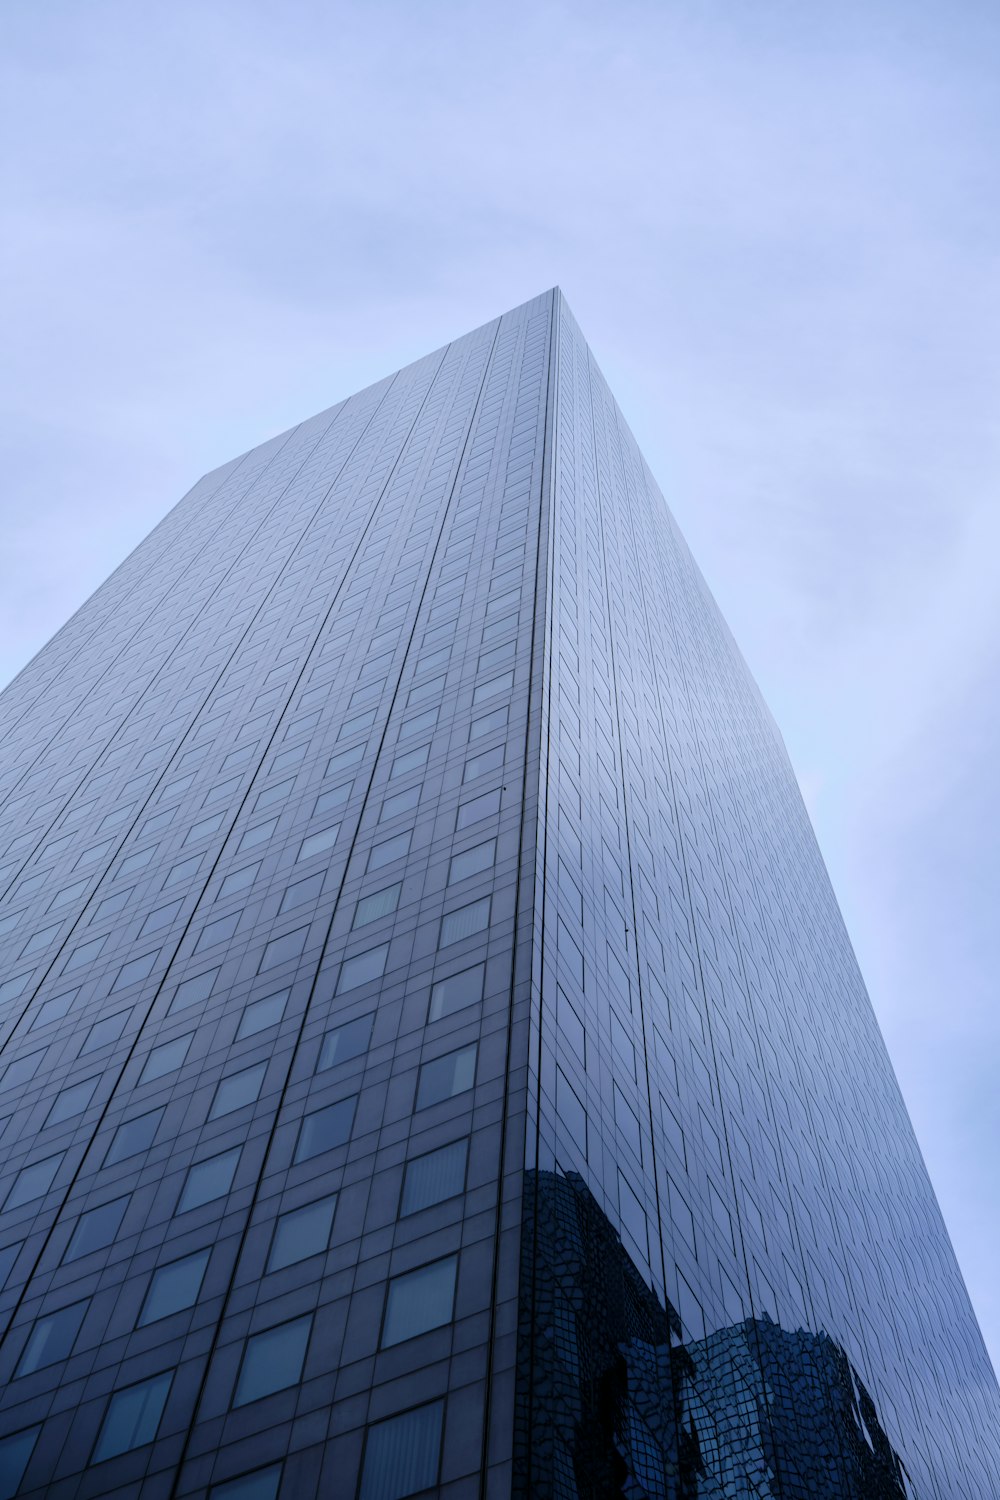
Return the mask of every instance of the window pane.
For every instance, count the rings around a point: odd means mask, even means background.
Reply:
[[[367,872],[375,870],[405,856],[408,852],[412,836],[412,829],[402,833],[373,846],[367,864]]]
[[[244,1011],[236,1036],[237,1041],[254,1034],[280,1021],[284,1013],[290,991],[286,989],[248,1005]]]
[[[373,1013],[348,1023],[327,1034],[324,1038],[317,1065],[317,1071],[321,1071],[364,1054],[368,1050],[374,1016]]]
[[[256,1335],[248,1339],[243,1362],[237,1384],[233,1405],[240,1406],[294,1385],[300,1380],[312,1324],[311,1315]]]
[[[324,1251],[328,1248],[337,1199],[334,1195],[281,1215],[277,1220],[267,1266],[267,1272],[278,1270]]]
[[[435,983],[431,992],[429,1015],[431,1021],[440,1019],[482,1000],[484,988],[485,964],[479,964],[473,967]]]
[[[468,1148],[467,1140],[459,1140],[407,1163],[400,1212],[404,1215],[410,1214],[459,1194],[464,1190]]]
[[[311,835],[304,839],[299,849],[297,860],[301,861],[312,857],[332,847],[336,841],[340,828],[340,823],[332,825],[326,829]]]
[[[421,1070],[417,1094],[417,1108],[424,1108],[455,1096],[460,1093],[472,1088],[474,1082],[477,1047],[473,1045],[469,1047],[424,1064]]]
[[[0,1500],[12,1500],[18,1491],[41,1429],[40,1425],[11,1435],[0,1440]]]
[[[227,1193],[231,1186],[242,1149],[238,1147],[193,1165],[190,1169],[178,1202],[178,1212],[183,1212],[200,1206]]]
[[[259,966],[259,973],[299,957],[304,948],[308,934],[308,927],[303,927],[273,940],[266,945]]]
[[[452,1317],[458,1256],[451,1256],[397,1277],[390,1282],[381,1345],[385,1348],[450,1322]]]
[[[99,1049],[116,1041],[122,1034],[131,1014],[131,1010],[126,1010],[96,1023],[91,1028],[81,1049],[81,1054]]]
[[[40,1318],[34,1324],[15,1372],[17,1378],[67,1358],[71,1352],[89,1304],[88,1299],[77,1303]]]
[[[252,885],[260,866],[260,862],[255,862],[227,875],[220,885],[217,899],[222,899],[247,888]]]
[[[422,787],[419,784],[404,791],[385,798],[380,811],[379,822],[387,821],[413,809],[418,803]]]
[[[352,925],[355,929],[396,912],[402,883],[397,883],[364,897],[358,901]]]
[[[43,1195],[50,1187],[65,1153],[60,1153],[23,1169],[15,1179],[3,1205],[5,1211],[22,1205]]]
[[[336,991],[338,995],[372,980],[381,977],[385,969],[389,947],[387,943],[346,960],[342,965]]]
[[[260,1063],[221,1080],[218,1085],[208,1116],[209,1120],[213,1120],[255,1101],[259,1096],[266,1071],[267,1063]]]
[[[104,1248],[113,1242],[120,1228],[130,1198],[126,1196],[85,1212],[79,1217],[64,1255],[64,1261],[71,1261],[90,1253]]]
[[[63,1090],[56,1099],[45,1121],[45,1126],[57,1124],[82,1112],[90,1102],[96,1089],[99,1079],[95,1077]]]
[[[209,998],[220,968],[214,968],[185,980],[177,987],[169,1007],[169,1014],[193,1004],[202,1003]]]
[[[444,1402],[438,1401],[378,1423],[369,1430],[366,1446],[360,1500],[397,1500],[438,1485]]]
[[[164,1107],[121,1124],[114,1135],[103,1162],[105,1167],[146,1150],[151,1145],[164,1112]]]
[[[446,915],[442,920],[440,942],[442,947],[459,941],[486,929],[489,924],[491,897],[486,897]]]
[[[153,1274],[137,1325],[142,1326],[192,1306],[197,1300],[210,1254],[209,1249],[204,1249],[184,1258],[158,1268]]]
[[[179,1068],[185,1059],[193,1037],[193,1032],[156,1047],[150,1053],[139,1079],[140,1084],[150,1082]]]
[[[265,1470],[259,1470],[254,1473],[212,1487],[209,1493],[210,1500],[276,1500],[281,1479],[282,1465],[278,1464]]]
[[[325,873],[321,871],[312,876],[307,877],[287,887],[283,894],[279,910],[279,915],[292,908],[310,902],[316,901],[320,895],[325,877]]]
[[[483,819],[494,816],[499,812],[502,791],[498,788],[459,805],[456,828],[459,831]]]
[[[313,809],[313,816],[320,817],[343,806],[348,801],[353,783],[347,782],[337,787],[323,793],[318,797]]]
[[[327,1150],[343,1145],[350,1138],[357,1097],[351,1097],[307,1114],[303,1118],[294,1157],[296,1164],[314,1157]]]
[[[172,1381],[172,1373],[166,1372],[115,1394],[111,1398],[93,1454],[93,1462],[99,1462],[154,1441]]]

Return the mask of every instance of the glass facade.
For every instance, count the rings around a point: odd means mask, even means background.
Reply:
[[[1000,1495],[1000,1397],[780,738],[562,297],[550,291],[204,477],[0,697],[0,1496],[270,1499],[573,1496],[978,1499]]]

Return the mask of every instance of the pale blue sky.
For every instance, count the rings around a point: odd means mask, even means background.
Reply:
[[[1000,8],[992,1],[657,0],[653,3],[389,3],[7,0],[0,15],[0,128],[5,156],[1,252],[8,347],[2,370],[5,544],[0,554],[0,682],[17,670],[201,472],[556,282],[563,287],[784,731],[995,1362],[1000,1362],[997,935],[1000,726],[1000,352]]]

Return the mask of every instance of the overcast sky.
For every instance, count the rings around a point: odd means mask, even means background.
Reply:
[[[553,284],[561,284],[783,729],[992,1354],[1000,1364],[1000,1010],[997,993],[1000,712],[1000,351],[1000,7],[994,1],[702,0],[565,4],[210,0],[5,0],[0,15],[0,134],[6,159],[0,251],[7,332],[2,389],[5,493],[0,572],[0,682],[21,666],[202,472]]]

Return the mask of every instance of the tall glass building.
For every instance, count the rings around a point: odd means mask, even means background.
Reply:
[[[244,1500],[505,1500],[508,1496],[640,1500],[995,1500],[1000,1493],[998,1389],[780,737],[560,293],[550,291],[202,478],[0,698],[0,1068],[0,1496]]]

